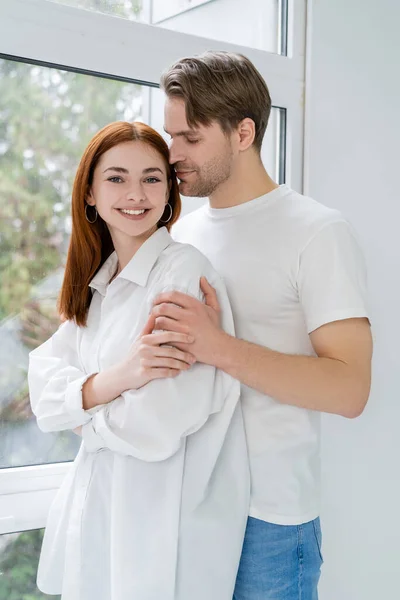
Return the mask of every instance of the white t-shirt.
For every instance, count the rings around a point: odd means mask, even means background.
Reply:
[[[108,284],[117,267],[117,256],[112,254],[95,276],[91,284],[93,294],[86,327],[78,327],[71,320],[64,323],[52,338],[30,354],[29,382],[32,407],[42,431],[57,431],[83,426],[81,448],[53,503],[47,524],[38,573],[38,587],[47,594],[62,594],[63,600],[204,600],[231,600],[234,587],[248,513],[250,485],[246,442],[239,399],[241,386],[233,378],[209,365],[196,364],[175,378],[154,380],[138,390],[129,390],[108,404],[87,411],[82,408],[82,386],[90,374],[108,368],[122,359],[143,328],[155,297],[162,291],[177,289],[201,299],[199,279],[202,274],[211,279],[221,297],[224,330],[233,334],[233,321],[226,290],[207,259],[192,247],[175,243],[163,227],[148,239],[118,276]]]
[[[363,256],[351,228],[338,211],[326,207],[307,197],[301,195],[284,185],[263,196],[240,205],[224,209],[213,209],[206,205],[184,217],[173,229],[173,237],[179,241],[192,244],[208,257],[225,282],[232,306],[237,337],[286,354],[315,355],[308,334],[325,323],[348,318],[366,316],[366,276]],[[320,416],[318,412],[283,404],[242,384],[242,401],[250,458],[252,485],[251,516],[277,524],[300,524],[316,518],[319,513],[319,460]]]

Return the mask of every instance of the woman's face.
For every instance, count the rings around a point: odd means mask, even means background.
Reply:
[[[100,216],[107,224],[114,242],[122,242],[125,237],[147,239],[157,228],[158,221],[162,218],[169,195],[169,184],[163,159],[153,148],[140,141],[128,141],[113,147],[102,155],[95,169],[91,189],[87,199],[87,203],[96,207]]]

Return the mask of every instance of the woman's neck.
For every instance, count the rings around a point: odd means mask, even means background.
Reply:
[[[117,272],[113,277],[113,279],[123,270],[146,240],[150,238],[156,230],[156,229],[145,232],[143,235],[134,237],[123,234],[119,232],[110,232],[116,254],[118,258]]]

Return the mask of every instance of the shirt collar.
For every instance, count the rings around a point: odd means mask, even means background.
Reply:
[[[161,253],[173,242],[172,238],[166,228],[162,227],[153,234],[143,243],[127,265],[119,274],[116,279],[120,278],[125,279],[144,287],[147,283],[150,273]],[[89,284],[89,286],[104,295],[111,279],[117,267],[118,259],[115,250],[105,262]]]

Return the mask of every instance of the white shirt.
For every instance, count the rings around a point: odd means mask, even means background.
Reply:
[[[237,337],[282,353],[297,355],[315,355],[308,334],[325,323],[348,318],[367,316],[365,265],[359,246],[349,225],[339,213],[295,192],[284,185],[270,193],[249,202],[226,209],[213,209],[206,205],[184,217],[173,229],[173,238],[192,244],[208,257],[225,282],[231,302]],[[317,517],[319,512],[319,452],[320,420],[318,412],[287,405],[242,385],[242,404],[249,450],[251,473],[251,516],[273,523],[287,525],[304,523]]]
[[[192,247],[173,242],[166,229],[162,228],[146,241],[121,273],[109,284],[116,267],[116,254],[111,255],[92,281],[93,296],[88,315],[87,327],[78,327],[71,321],[64,323],[54,336],[30,355],[29,381],[31,402],[39,427],[44,431],[72,429],[82,425],[83,442],[80,451],[58,493],[50,512],[38,572],[38,587],[47,594],[61,594],[64,600],[231,600],[241,551],[249,504],[249,478],[246,445],[239,399],[240,384],[212,366],[196,364],[173,379],[155,380],[138,390],[126,392],[107,405],[86,411],[82,407],[82,386],[90,374],[106,369],[122,359],[143,328],[155,297],[162,291],[177,289],[201,299],[199,279],[204,274],[217,288],[222,307],[223,325],[227,332],[233,333],[233,321],[225,288],[206,258]]]

